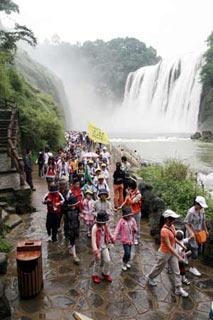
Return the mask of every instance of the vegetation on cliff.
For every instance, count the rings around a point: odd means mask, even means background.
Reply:
[[[153,187],[153,192],[163,200],[168,208],[170,208],[175,211],[180,215],[185,216],[188,208],[192,207],[196,195],[201,195],[206,196],[209,207],[206,211],[207,215],[213,217],[213,201],[208,196],[206,191],[199,185],[197,183],[195,175],[188,166],[179,161],[175,160],[170,160],[161,165],[153,164],[143,168],[138,174],[144,179],[145,183],[151,184]]]
[[[51,148],[55,149],[63,140],[63,125],[62,108],[59,108],[53,88],[47,90],[47,94],[44,91],[45,86],[42,82],[42,87],[38,88],[32,80],[32,79],[26,77],[26,73],[18,63],[19,72],[17,69],[14,62],[14,58],[16,54],[17,44],[18,40],[23,40],[32,45],[36,45],[36,40],[31,30],[25,27],[16,24],[13,30],[8,31],[1,27],[0,34],[0,96],[4,98],[14,98],[19,108],[20,116],[20,128],[22,140],[22,147],[25,148],[29,147],[36,151],[48,144]],[[0,12],[2,11],[8,14],[15,12],[19,12],[18,6],[12,1],[5,1],[0,4]],[[46,76],[47,81],[52,82],[47,78]],[[43,74],[43,79],[46,77]]]
[[[207,40],[208,48],[204,56],[205,60],[205,63],[202,69],[201,76],[202,81],[203,85],[203,90],[201,98],[200,110],[199,115],[199,129],[202,130],[209,130],[213,132],[213,31],[210,36],[209,36]]]

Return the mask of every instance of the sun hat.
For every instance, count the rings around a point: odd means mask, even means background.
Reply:
[[[105,146],[104,145],[103,150],[107,150],[107,147]]]
[[[88,164],[93,164],[94,162],[91,158],[89,161],[88,159]]]
[[[85,192],[85,195],[89,193],[89,194],[93,195],[93,191],[89,189],[88,188]]]
[[[176,219],[180,217],[181,216],[177,214],[173,211],[174,210],[168,209],[163,213],[163,217],[165,218],[169,218],[170,217]]]
[[[107,165],[107,164],[103,162],[101,165],[102,168],[102,166],[106,167]]]
[[[106,178],[103,176],[105,175],[99,175],[98,178],[98,180]]]
[[[122,209],[122,216],[125,217],[132,216],[133,215],[132,211],[130,207],[124,206]]]
[[[101,168],[98,167],[95,171],[96,172],[101,171]]]
[[[108,191],[106,189],[102,189],[98,192],[98,196],[102,195],[105,194],[103,195],[108,195]]]
[[[101,211],[97,213],[96,222],[102,224],[104,224],[109,221],[109,218],[107,213],[105,212],[107,211]]]
[[[202,196],[197,196],[195,200],[195,202],[199,204],[201,207],[205,209],[206,208],[208,208],[208,204],[207,206],[206,201],[204,197]]]

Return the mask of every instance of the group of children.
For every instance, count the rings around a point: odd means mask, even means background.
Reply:
[[[112,282],[110,271],[111,260],[110,255],[110,246],[117,241],[121,242],[123,246],[123,259],[122,270],[126,271],[131,268],[131,258],[132,246],[138,244],[140,239],[141,203],[141,195],[137,187],[137,183],[134,178],[130,180],[129,184],[125,186],[125,172],[120,163],[116,163],[116,169],[113,176],[114,187],[114,191],[119,190],[118,194],[118,198],[114,199],[114,208],[110,202],[109,173],[111,163],[110,154],[105,147],[96,149],[96,154],[91,154],[86,143],[79,143],[77,138],[73,143],[70,134],[67,138],[68,146],[65,150],[59,150],[57,157],[49,156],[46,174],[48,188],[48,192],[43,199],[43,203],[47,205],[47,212],[46,227],[48,235],[48,240],[57,241],[57,235],[61,228],[61,220],[63,216],[64,232],[64,236],[69,242],[68,248],[70,253],[73,257],[73,261],[78,264],[81,261],[76,252],[76,240],[79,236],[80,226],[80,221],[83,221],[87,229],[87,237],[91,239],[91,243],[94,256],[94,264],[92,278],[94,283],[99,284],[103,278],[107,282]],[[165,254],[169,252],[168,261],[171,259],[171,252],[173,252],[174,256],[179,257],[179,265],[182,283],[189,285],[190,283],[185,276],[186,270],[187,259],[191,252],[186,250],[185,243],[191,239],[184,239],[184,233],[179,229],[175,234],[169,235],[169,241],[172,248],[166,249]],[[158,274],[165,263],[167,258],[166,257],[147,279],[150,284],[154,283],[154,277]],[[111,230],[113,218],[115,212],[122,214],[116,225],[114,232]],[[161,236],[164,250],[168,245],[165,241],[163,231]],[[170,226],[164,225],[166,236],[167,238]],[[178,294],[184,296],[183,291],[178,290]],[[176,267],[173,263],[172,267]]]

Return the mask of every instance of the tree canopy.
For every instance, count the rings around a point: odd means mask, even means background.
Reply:
[[[12,52],[15,52],[17,48],[17,43],[20,39],[21,40],[26,42],[32,46],[36,45],[37,42],[35,37],[32,31],[25,26],[15,23],[15,27],[11,30],[6,30],[1,27],[0,32],[0,50],[8,50]],[[15,12],[19,13],[19,8],[17,4],[10,0],[1,0],[0,5],[0,13],[5,12],[6,14],[10,14],[13,12]]]
[[[121,100],[123,97],[126,80],[129,73],[134,71],[143,66],[155,64],[159,61],[160,57],[158,57],[155,49],[151,47],[147,47],[144,43],[134,38],[117,38],[106,42],[102,40],[91,41],[87,41],[82,44],[71,44],[62,41],[55,35],[51,42],[46,41],[46,42],[38,46],[35,54],[38,54],[37,58],[44,64],[55,70],[57,69],[62,76],[65,72],[69,74],[69,79],[74,82],[74,81],[80,85],[85,84],[105,99],[110,99]]]
[[[213,87],[213,31],[210,36],[209,36],[207,40],[208,48],[204,56],[206,61],[204,66],[203,66],[201,75],[202,77],[202,81],[204,85],[209,87]]]

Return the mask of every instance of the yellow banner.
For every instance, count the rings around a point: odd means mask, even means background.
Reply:
[[[96,127],[90,122],[88,124],[88,132],[89,138],[95,142],[101,143],[106,145],[109,144],[109,139],[107,133],[106,133],[100,129]]]

